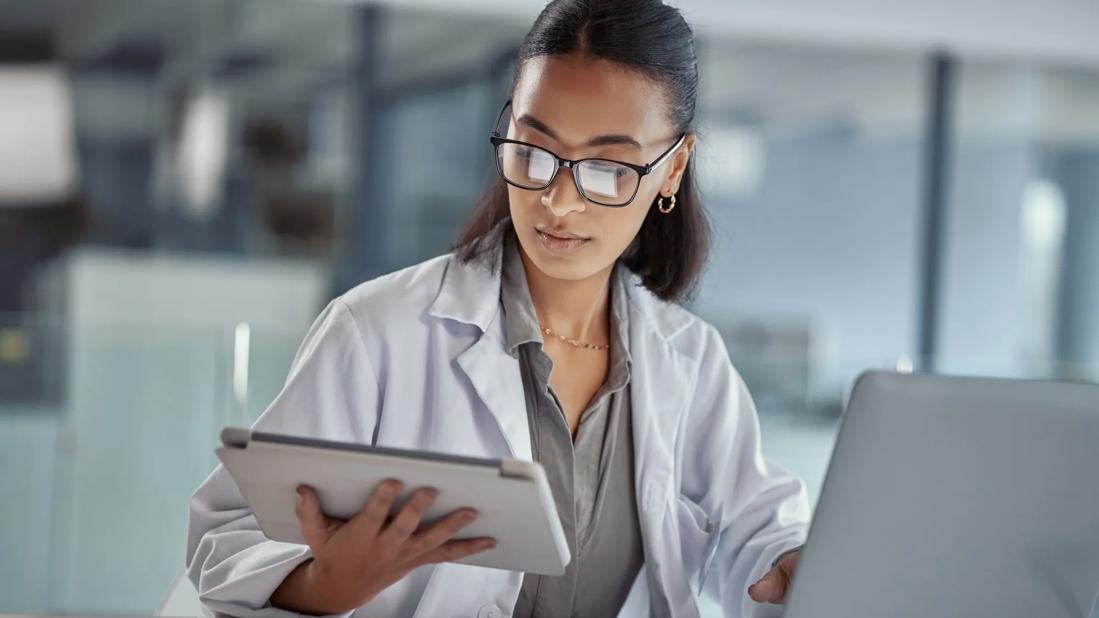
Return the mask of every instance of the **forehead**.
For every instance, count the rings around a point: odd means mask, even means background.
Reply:
[[[569,55],[537,57],[527,61],[520,74],[513,97],[513,113],[516,118],[529,114],[552,129],[566,142],[580,144],[597,135],[618,134],[632,136],[644,145],[665,140],[674,129],[668,121],[664,94],[660,86],[638,72],[609,61]]]

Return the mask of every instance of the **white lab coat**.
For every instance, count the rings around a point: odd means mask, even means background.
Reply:
[[[755,406],[716,329],[681,307],[658,300],[621,264],[620,274],[629,277],[630,392],[635,447],[637,507],[646,560],[621,615],[698,616],[696,601],[708,572],[715,569],[716,582],[708,586],[728,616],[776,616],[780,607],[752,602],[745,591],[781,552],[804,543],[810,513],[803,483],[764,461]],[[445,255],[362,284],[329,303],[303,341],[282,391],[255,424],[256,429],[325,439],[480,456],[531,459],[530,435],[518,360],[506,353],[498,272]],[[311,555],[308,547],[266,540],[229,475],[219,466],[195,493],[190,503],[187,572],[210,610],[235,616],[294,615],[269,606],[268,597],[288,573]],[[352,614],[361,617],[412,616],[422,618],[510,616],[520,591],[523,573],[451,563],[420,567]]]

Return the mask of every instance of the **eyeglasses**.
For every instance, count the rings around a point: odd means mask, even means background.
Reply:
[[[672,146],[651,163],[642,165],[600,158],[588,158],[577,160],[565,159],[546,149],[532,144],[503,137],[500,132],[500,124],[511,104],[510,100],[504,104],[489,140],[495,148],[497,167],[505,182],[518,188],[530,190],[543,190],[551,185],[561,167],[570,168],[578,193],[590,202],[607,207],[624,207],[631,203],[636,196],[642,177],[651,173],[668,159],[685,140],[685,133]]]

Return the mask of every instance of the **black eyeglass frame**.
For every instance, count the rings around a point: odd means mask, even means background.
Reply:
[[[503,180],[508,184],[524,190],[541,191],[552,184],[561,168],[565,167],[571,170],[576,166],[586,161],[603,161],[627,167],[637,172],[638,176],[636,185],[628,200],[620,204],[608,204],[589,197],[583,189],[576,173],[572,174],[574,184],[579,194],[586,200],[603,207],[618,208],[629,206],[636,197],[642,178],[650,174],[671,156],[685,140],[687,133],[682,134],[674,144],[652,162],[645,165],[637,165],[632,163],[599,157],[591,157],[575,160],[564,159],[548,149],[530,143],[503,137],[499,131],[499,126],[504,114],[512,104],[510,98],[504,105],[499,114],[490,137],[490,143],[493,145],[497,168]],[[541,187],[529,187],[520,185],[509,180],[503,170],[500,162],[499,149],[500,145],[508,143],[515,144],[544,151],[554,158],[556,162],[552,176]]]

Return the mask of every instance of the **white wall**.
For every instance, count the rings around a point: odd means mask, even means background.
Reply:
[[[303,260],[197,256],[82,248],[64,257],[42,276],[40,304],[45,316],[66,325],[64,402],[55,427],[57,449],[40,453],[53,466],[35,465],[26,483],[51,489],[48,588],[45,598],[26,599],[33,613],[149,613],[158,604],[173,576],[184,566],[187,498],[217,463],[213,452],[220,429],[227,424],[248,424],[278,390],[303,334],[326,300],[327,278],[320,265]],[[249,369],[246,398],[234,399],[234,326],[241,321],[251,324]],[[0,547],[14,547],[16,556],[27,552],[22,527],[0,528]]]
[[[839,133],[766,142],[764,179],[757,194],[748,199],[707,198],[719,237],[698,300],[698,312],[717,323],[724,317],[757,317],[772,320],[810,320],[817,348],[815,389],[819,394],[838,395],[866,366],[887,366],[914,351],[917,320],[919,216],[918,171],[921,153],[917,139],[869,140]]]

